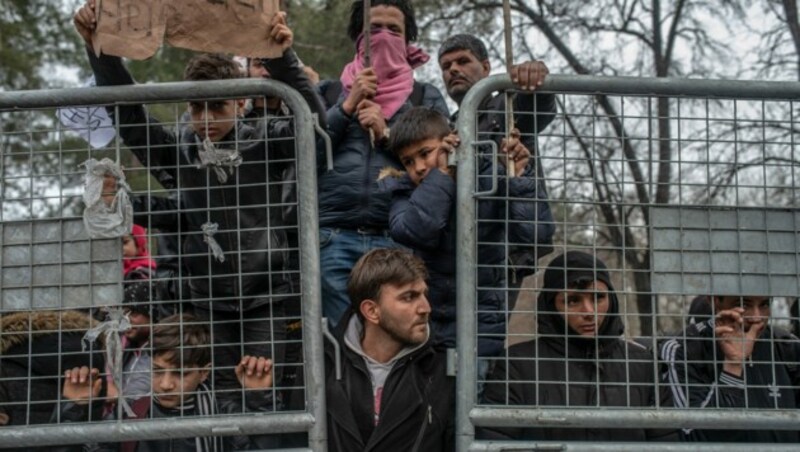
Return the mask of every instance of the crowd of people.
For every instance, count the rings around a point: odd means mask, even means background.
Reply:
[[[99,342],[84,352],[80,340],[104,318],[95,312],[71,311],[17,313],[0,317],[0,424],[11,426],[121,419],[151,419],[304,409],[302,374],[301,328],[300,315],[300,266],[296,182],[295,129],[290,110],[277,98],[191,101],[177,130],[151,117],[143,105],[120,105],[109,110],[125,144],[172,197],[133,196],[136,226],[123,239],[125,317],[132,327],[121,334],[123,358],[118,379]],[[411,0],[373,0],[366,28],[363,1],[353,1],[348,31],[356,52],[337,80],[318,81],[293,50],[294,37],[283,12],[274,15],[270,36],[283,50],[277,59],[248,58],[242,66],[231,56],[202,54],[189,61],[183,75],[187,82],[269,77],[297,89],[332,140],[332,162],[326,161],[321,143],[317,148],[321,307],[336,339],[325,346],[328,448],[332,451],[381,450],[455,450],[455,376],[448,374],[447,351],[456,347],[456,258],[457,254],[456,171],[449,158],[462,146],[443,95],[433,85],[414,81],[414,71],[431,57],[413,44],[419,33]],[[481,404],[587,407],[797,408],[800,403],[800,345],[794,336],[770,325],[770,298],[710,294],[703,300],[709,312],[654,350],[626,339],[619,300],[606,265],[596,256],[572,250],[550,260],[537,301],[536,339],[506,347],[509,313],[514,309],[523,279],[537,272],[538,260],[552,252],[555,229],[536,139],[556,115],[556,96],[538,92],[549,72],[540,60],[512,66],[510,76],[519,92],[514,96],[492,95],[482,101],[477,120],[478,140],[496,142],[498,155],[478,149],[478,189],[487,189],[497,173],[497,193],[478,201],[477,340],[476,356]],[[799,431],[603,428],[552,428],[531,425],[523,428],[481,428],[477,438],[510,440],[799,442]],[[472,34],[456,34],[444,40],[436,54],[447,94],[459,107],[468,91],[492,71],[486,46]],[[303,439],[286,434],[148,440],[63,447],[147,452],[263,449],[302,445]],[[93,53],[92,32],[96,23],[96,0],[88,0],[74,16],[75,27],[86,43],[88,60],[99,87],[135,84],[121,57]],[[150,256],[145,226],[160,229],[157,256]],[[111,203],[118,188],[114,177],[106,177],[103,193]],[[512,130],[506,131],[507,99],[518,113]],[[365,64],[364,30],[369,32],[371,65]]]

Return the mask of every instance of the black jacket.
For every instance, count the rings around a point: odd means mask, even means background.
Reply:
[[[481,200],[478,204],[478,263],[478,335],[478,356],[496,356],[502,353],[506,334],[505,292],[506,276],[503,266],[507,242],[512,251],[522,247],[552,244],[554,223],[541,179],[535,178],[533,166],[529,165],[522,177],[504,178],[505,169],[501,164],[498,170],[500,177],[497,199]],[[412,248],[424,261],[429,271],[428,281],[431,318],[439,329],[436,333],[437,348],[456,348],[456,220],[456,186],[453,178],[434,169],[418,186],[414,186],[406,172],[381,179],[382,186],[393,193],[389,219],[390,236],[397,242]],[[479,171],[481,175],[491,175],[493,163],[490,159],[481,159]],[[489,187],[490,178],[481,178],[481,191]],[[504,197],[512,200],[506,203]]]
[[[61,313],[50,311],[37,311],[5,314],[0,320],[0,385],[4,386],[5,399],[0,400],[0,410],[5,411],[10,417],[9,425],[16,426],[43,424],[49,421],[60,392],[63,372],[74,367],[89,366],[104,369],[103,353],[98,348],[82,350],[82,337],[93,324],[89,315],[75,311],[65,311]]]
[[[319,203],[319,225],[325,227],[354,229],[358,226],[386,229],[391,195],[378,187],[378,176],[380,171],[387,167],[401,169],[402,165],[397,157],[388,150],[380,143],[376,143],[375,149],[371,149],[368,132],[362,128],[356,116],[348,116],[341,107],[341,101],[327,111],[327,125],[333,148],[333,170],[328,172],[324,155],[318,155],[319,176],[318,181]],[[423,83],[422,105],[438,111],[448,117],[449,112],[441,94],[433,85]],[[390,128],[399,116],[413,105],[408,100],[392,118],[386,118]]]
[[[381,413],[378,424],[374,426],[374,408],[371,378],[363,357],[345,345],[344,334],[349,322],[346,316],[338,327],[335,335],[341,351],[342,379],[336,380],[334,349],[328,342],[325,348],[328,451],[332,452],[373,451],[406,451],[421,452],[454,450],[455,379],[446,375],[446,360],[445,355],[435,352],[429,343],[399,360],[390,372],[385,383],[381,401]]]
[[[526,177],[536,185],[538,211],[540,219],[552,218],[550,211],[540,150],[538,146],[538,135],[544,131],[554,119],[557,111],[555,94],[533,93],[517,93],[514,99],[514,115],[515,125],[521,134],[521,140],[531,153],[531,167],[535,168],[535,177],[531,174]],[[510,286],[519,284],[519,279],[536,272],[537,260],[553,251],[551,238],[554,228],[551,224],[549,235],[540,235],[535,242],[519,242],[513,249],[509,250],[508,261],[510,265],[508,278]],[[498,146],[506,135],[505,109],[506,97],[503,92],[484,99],[479,106],[477,115],[478,131],[478,140],[484,141],[491,140],[496,142]],[[489,149],[484,146],[479,149],[483,155],[489,155]],[[458,111],[452,115],[451,120],[453,124],[458,120]],[[494,254],[505,254],[505,249],[501,246]],[[503,260],[489,263],[489,265],[503,265]]]
[[[594,258],[582,253],[570,252],[569,269],[583,268],[590,274],[597,270],[593,278],[606,282],[609,288],[609,309],[596,337],[582,337],[566,326],[564,317],[555,310],[555,289],[548,281],[564,281],[563,274],[549,279],[550,267],[545,275],[545,287],[553,290],[544,290],[539,294],[537,310],[538,338],[508,348],[508,359],[498,359],[488,379],[482,402],[493,405],[535,405],[545,407],[652,407],[656,401],[654,355],[641,345],[623,340],[624,325],[619,315],[619,303],[604,266],[579,261]],[[584,428],[530,428],[488,428],[478,431],[481,438],[567,441],[644,441],[651,440],[668,441],[678,439],[675,431],[634,429]]]
[[[114,115],[122,138],[136,156],[165,187],[172,188],[179,184],[181,213],[184,220],[182,261],[191,274],[190,284],[193,302],[203,303],[211,297],[214,310],[248,310],[282,298],[292,291],[287,265],[288,244],[283,194],[294,181],[283,180],[294,160],[294,127],[293,121],[283,118],[274,118],[260,123],[265,127],[254,127],[242,121],[216,145],[220,149],[229,148],[236,142],[243,160],[241,164],[225,182],[220,182],[212,169],[198,169],[200,140],[191,127],[185,127],[177,134],[149,116],[143,105],[118,106],[118,116]],[[300,67],[295,53],[288,49],[281,58],[266,60],[270,73],[278,80],[286,82],[301,93],[314,111],[324,118],[321,100]],[[98,58],[89,50],[90,61],[98,86],[133,84],[133,79],[119,58],[104,55]],[[217,223],[220,229],[213,236],[225,253],[225,262],[219,262],[212,254],[200,227],[207,223]]]
[[[800,341],[790,333],[768,326],[756,342],[750,359],[745,366],[743,378],[723,372],[724,354],[714,341],[714,318],[688,326],[683,335],[663,342],[660,347],[660,357],[662,361],[662,374],[671,391],[675,406],[681,408],[762,409],[775,409],[796,410],[800,404]],[[754,430],[683,430],[688,439],[695,441],[731,442],[800,442],[800,431]]]

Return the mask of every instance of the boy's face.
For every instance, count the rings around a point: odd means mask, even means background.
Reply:
[[[123,257],[130,258],[138,256],[138,249],[135,241],[132,235],[127,234],[122,237]]]
[[[245,107],[245,100],[242,99],[238,100],[218,100],[189,102],[188,110],[191,116],[193,130],[203,139],[208,138],[213,142],[218,142],[228,134],[235,126],[237,117],[242,115]]]
[[[399,35],[405,39],[405,17],[402,11],[398,7],[387,5],[378,5],[370,8],[370,28],[374,31],[377,29],[386,29]]]
[[[206,380],[209,374],[210,364],[200,368],[193,368],[189,365],[181,368],[180,363],[176,364],[170,361],[178,357],[171,353],[164,353],[152,357],[152,389],[155,401],[164,408],[175,408],[184,405],[185,401],[193,398],[199,385]]]
[[[728,310],[736,308],[740,308],[744,309],[743,318],[745,331],[749,331],[753,327],[760,329],[764,328],[769,320],[771,314],[770,297],[747,296],[745,297],[731,296],[723,296],[719,297],[714,297],[716,314],[723,310]]]
[[[140,345],[149,341],[151,320],[150,316],[136,311],[127,312],[132,327],[124,333],[125,337],[129,339],[134,345]]]
[[[603,281],[595,281],[583,289],[569,289],[564,292],[557,293],[555,300],[555,307],[565,317],[569,327],[581,335],[591,337],[596,336],[604,321],[610,305],[608,287]]]
[[[412,181],[415,185],[419,185],[429,172],[435,169],[439,166],[439,158],[440,154],[443,150],[444,140],[439,138],[430,138],[408,146],[400,151],[399,156],[401,162]]]

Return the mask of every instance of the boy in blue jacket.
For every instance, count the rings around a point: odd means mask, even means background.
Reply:
[[[386,171],[380,180],[386,190],[393,193],[390,211],[389,224],[392,239],[413,249],[424,261],[429,271],[429,298],[431,305],[431,325],[437,348],[455,348],[456,330],[455,250],[456,242],[456,190],[453,171],[447,166],[447,157],[459,143],[457,136],[451,132],[447,118],[439,112],[423,107],[415,107],[404,113],[393,127],[389,147],[398,157],[405,169],[405,173]],[[495,198],[480,201],[478,207],[479,222],[478,321],[478,350],[481,357],[497,356],[503,351],[507,319],[505,289],[507,285],[504,263],[506,259],[506,243],[512,248],[551,244],[554,230],[553,220],[541,179],[537,177],[530,152],[516,136],[502,142],[499,172],[501,178]],[[494,163],[490,157],[479,160],[480,184],[488,186]],[[505,178],[505,165],[513,164],[519,177]]]

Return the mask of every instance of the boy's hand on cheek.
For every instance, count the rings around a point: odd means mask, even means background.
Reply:
[[[235,370],[236,376],[243,388],[254,390],[261,390],[271,388],[273,384],[273,364],[271,360],[266,358],[246,355],[244,356]]]

